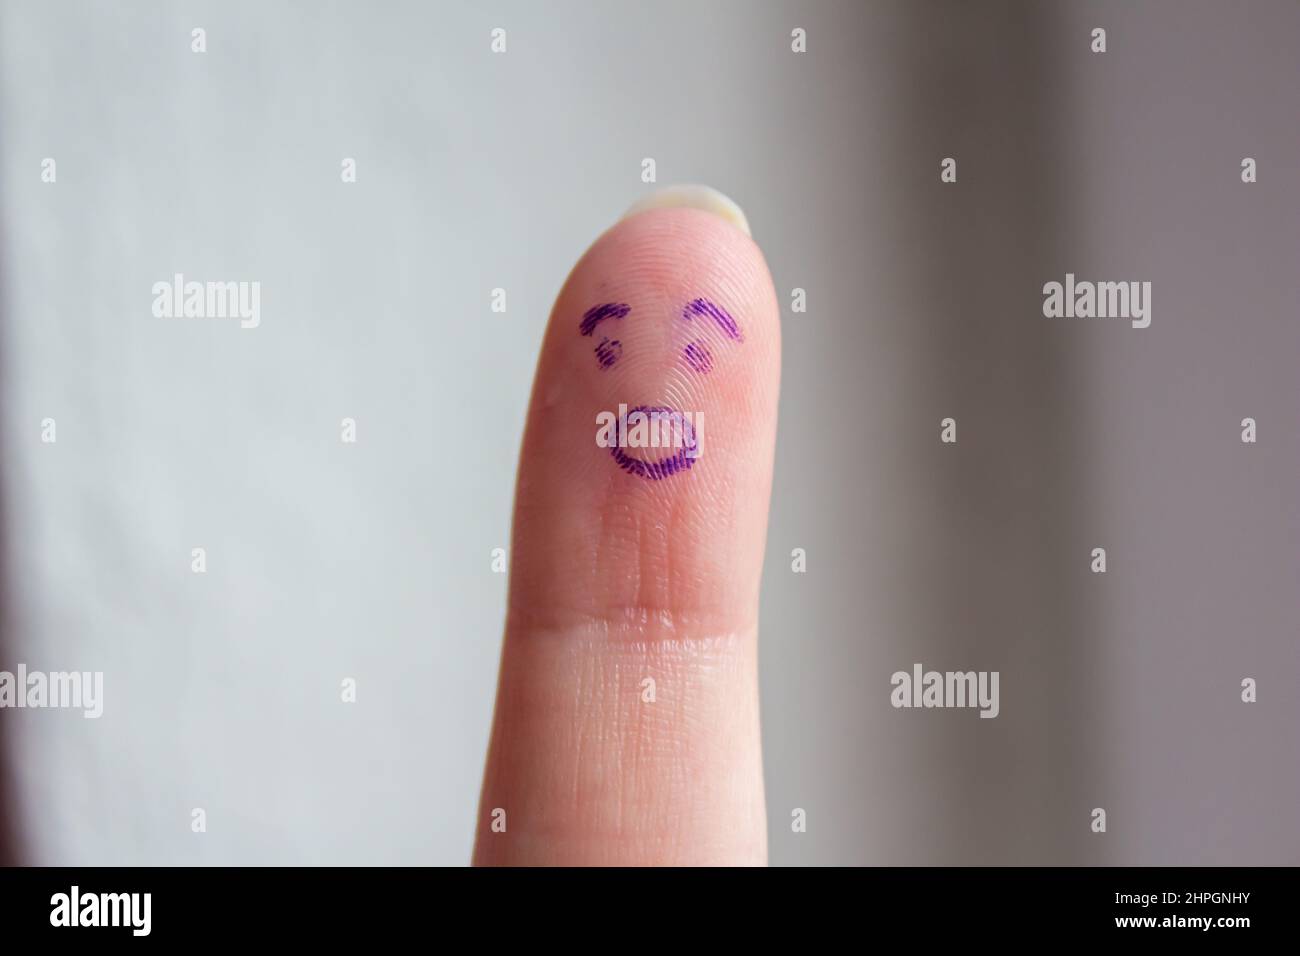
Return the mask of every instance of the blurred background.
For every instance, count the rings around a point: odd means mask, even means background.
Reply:
[[[1,669],[103,671],[104,716],[65,710],[0,710],[2,855],[38,864],[465,864],[492,708],[506,584],[490,553],[507,545],[515,464],[537,349],[553,298],[584,248],[644,192],[642,159],[655,158],[658,181],[713,184],[744,206],[785,305],[783,393],[762,609],[761,678],[771,857],[773,864],[1300,864],[1299,376],[1300,6],[1293,2],[875,3],[104,3],[0,2],[0,317]],[[941,670],[1000,670],[1001,715],[892,709],[889,676],[917,662]],[[261,282],[261,324],[154,318],[152,284],[179,272],[192,279]],[[1152,324],[1044,318],[1041,287],[1065,277],[1152,282]],[[957,419],[958,444],[939,443],[942,418]],[[1241,443],[1242,418],[1258,420],[1258,443]],[[1242,158],[1257,159],[1258,183],[1241,182]],[[357,443],[339,441],[343,417],[357,420]],[[943,158],[957,159],[957,183],[939,181]],[[807,573],[791,573],[791,549],[806,549]],[[1090,572],[1094,547],[1107,549],[1107,573]],[[791,833],[791,809],[807,811],[807,833]],[[1258,703],[1241,702],[1245,677],[1258,680]],[[356,704],[339,701],[344,678],[357,681]],[[1095,807],[1107,809],[1107,833],[1090,831]],[[491,311],[492,289],[507,289],[507,312]],[[1106,53],[1091,52],[1093,28],[1107,30]],[[57,443],[41,442],[43,419],[57,421]]]

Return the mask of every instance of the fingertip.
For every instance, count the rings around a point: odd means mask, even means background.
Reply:
[[[780,362],[779,310],[766,260],[752,238],[722,215],[680,204],[644,210],[620,220],[596,240],[578,262],[558,298],[543,348],[521,463],[512,594],[536,611],[540,594],[581,602],[595,614],[627,608],[706,618],[724,625],[754,619],[772,471]],[[689,421],[696,448],[630,447],[636,436],[623,426],[643,411]]]
[[[634,202],[624,214],[624,219],[646,211],[665,208],[692,208],[711,213],[734,225],[747,235],[752,237],[752,232],[746,215],[740,205],[728,196],[715,188],[701,184],[680,184],[662,188]]]

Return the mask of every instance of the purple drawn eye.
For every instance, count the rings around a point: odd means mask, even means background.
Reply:
[[[611,340],[607,338],[603,338],[599,345],[595,349],[595,353],[601,368],[606,369],[616,363],[622,354],[622,345],[620,340]]]
[[[705,317],[713,320],[723,331],[730,338],[737,341],[742,341],[743,337],[736,321],[726,310],[707,299],[699,298],[687,304],[683,311],[683,318],[689,320],[695,317]]]
[[[580,334],[584,336],[590,336],[599,323],[607,319],[622,319],[630,313],[630,306],[623,303],[605,303],[593,307],[585,313],[580,324]]]
[[[685,359],[692,369],[701,374],[707,374],[712,368],[712,357],[706,346],[702,342],[694,341],[685,346],[683,353]]]

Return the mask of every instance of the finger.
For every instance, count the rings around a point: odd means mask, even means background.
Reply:
[[[558,297],[543,343],[525,434],[517,483],[507,623],[475,852],[479,864],[763,864],[766,858],[756,659],[758,597],[771,482],[779,375],[779,315],[768,269],[738,210],[718,194],[688,191],[661,198],[607,230],[581,259]],[[639,448],[635,414],[634,409],[659,409],[659,447]],[[627,426],[611,448],[598,444],[598,414],[618,415],[622,405]]]

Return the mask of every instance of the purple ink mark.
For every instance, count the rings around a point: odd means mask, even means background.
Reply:
[[[627,304],[619,303],[606,303],[592,307],[584,314],[580,326],[580,335],[589,336],[600,322],[609,318],[622,319],[629,314],[630,308]]]
[[[626,434],[628,417],[638,412],[648,415],[656,413],[674,417],[681,425],[683,436],[682,448],[672,456],[654,461],[647,461],[629,456],[617,442],[611,446],[611,453],[619,467],[631,474],[650,480],[660,480],[690,469],[699,455],[694,429],[686,416],[672,408],[664,406],[639,406],[627,412],[618,423],[620,436]]]
[[[683,318],[688,320],[695,316],[706,316],[713,319],[722,329],[726,335],[734,340],[743,341],[743,337],[735,320],[725,309],[706,299],[699,298],[688,303],[683,312]]]
[[[621,341],[604,338],[595,349],[595,353],[601,368],[606,369],[612,366],[621,357],[622,351]]]
[[[712,370],[712,355],[702,342],[694,341],[685,346],[683,354],[690,367],[698,373],[706,374]]]

